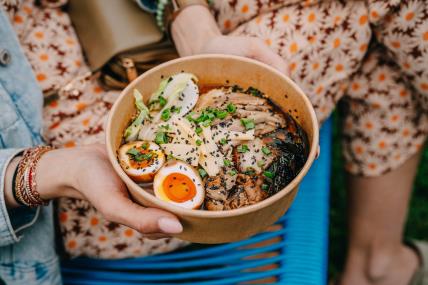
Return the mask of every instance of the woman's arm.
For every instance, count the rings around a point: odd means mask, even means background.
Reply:
[[[268,64],[282,72],[288,75],[288,66],[282,58],[274,52],[261,40],[257,38],[251,37],[223,36],[220,31],[209,9],[202,5],[191,5],[183,9],[178,15],[171,26],[171,32],[173,40],[180,56],[185,56],[203,53],[211,53],[228,54],[252,58]]]
[[[174,215],[159,209],[145,208],[135,203],[129,198],[126,186],[116,174],[109,161],[104,145],[92,145],[90,146],[52,150],[42,155],[35,170],[36,176],[37,189],[42,199],[49,200],[61,197],[81,198],[86,199],[105,216],[107,220],[126,225],[146,234],[155,234],[160,233],[167,234],[178,233],[182,231],[182,226]],[[18,157],[8,163],[2,183],[4,183],[4,195],[7,208],[11,209],[19,206],[13,195],[13,187],[12,182],[14,173],[20,158]]]

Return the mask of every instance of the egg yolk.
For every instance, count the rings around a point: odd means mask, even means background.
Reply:
[[[196,194],[196,188],[194,182],[187,176],[183,174],[179,173],[170,173],[164,180],[162,185],[166,195],[171,201],[179,203],[185,202],[194,198]]]

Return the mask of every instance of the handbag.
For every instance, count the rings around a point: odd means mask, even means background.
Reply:
[[[100,73],[99,78],[104,87],[115,89],[122,89],[140,74],[161,63],[179,57],[173,45],[158,27],[154,16],[142,10],[135,1],[125,0],[70,0],[68,9],[70,17],[75,29],[90,68],[93,73]]]

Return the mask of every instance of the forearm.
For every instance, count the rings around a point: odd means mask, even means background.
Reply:
[[[171,32],[174,43],[180,56],[186,56],[198,53],[202,50],[203,46],[212,38],[221,35],[221,33],[216,23],[214,18],[208,8],[201,5],[191,5],[181,11],[173,22],[171,28]]]

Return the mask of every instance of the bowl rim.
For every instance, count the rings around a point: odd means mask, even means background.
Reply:
[[[317,151],[319,147],[319,126],[315,111],[309,99],[297,84],[288,77],[272,67],[261,62],[251,59],[234,55],[214,54],[204,54],[202,55],[196,55],[178,58],[161,64],[145,72],[127,86],[120,94],[114,103],[109,113],[106,128],[106,133],[105,138],[108,157],[116,172],[127,185],[133,185],[140,189],[141,195],[159,208],[178,215],[203,218],[226,218],[232,216],[244,215],[266,207],[280,200],[294,189],[306,174],[316,158]],[[308,157],[303,167],[295,178],[284,188],[275,194],[258,203],[240,208],[236,209],[221,211],[210,211],[204,210],[188,209],[168,203],[159,199],[145,190],[132,180],[123,170],[120,166],[110,140],[113,121],[113,116],[116,112],[120,103],[123,99],[137,84],[141,78],[158,71],[168,66],[187,61],[197,59],[225,59],[257,65],[274,73],[283,78],[303,99],[305,105],[308,109],[314,132]]]

